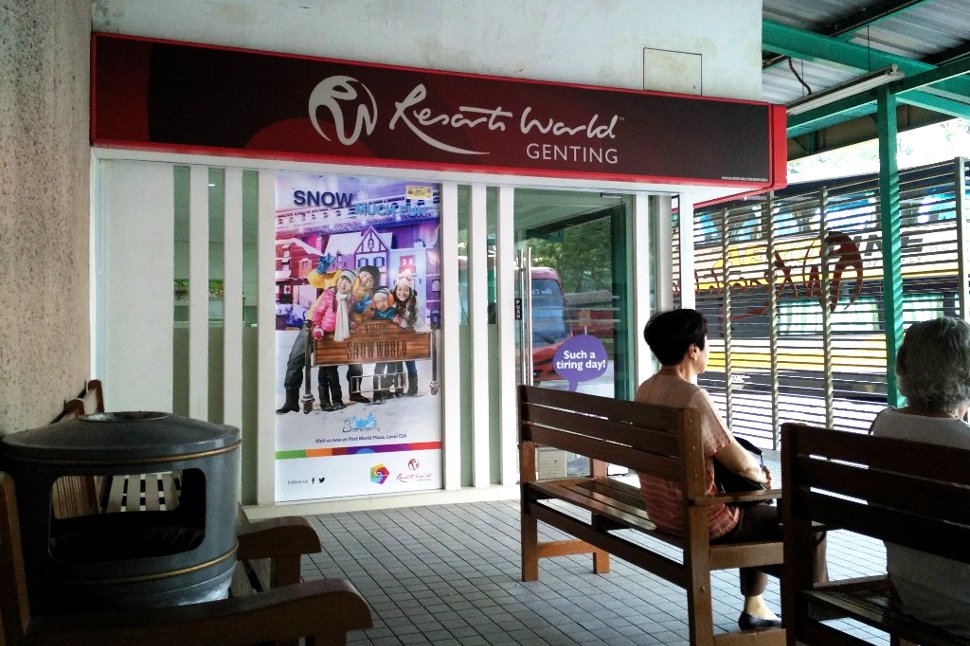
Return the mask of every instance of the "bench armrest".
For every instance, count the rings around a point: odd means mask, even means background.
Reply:
[[[39,645],[70,644],[75,646],[136,643],[140,646],[170,646],[174,644],[248,644],[312,636],[319,643],[344,643],[334,638],[348,631],[372,627],[370,608],[351,583],[341,579],[322,579],[287,586],[252,596],[190,605],[134,611],[128,610],[33,618],[29,627],[30,643]]]
[[[690,504],[698,506],[708,506],[718,504],[725,504],[781,500],[782,496],[782,489],[770,489],[770,490],[747,492],[728,493],[708,496],[697,497],[690,499]]]
[[[297,516],[290,516],[256,521],[243,520],[237,529],[237,537],[239,544],[237,559],[242,560],[291,556],[298,556],[311,553],[318,553],[322,551],[320,539],[316,532],[305,518]]]

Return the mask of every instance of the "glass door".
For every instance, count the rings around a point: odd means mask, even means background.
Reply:
[[[632,395],[632,348],[628,323],[630,319],[628,218],[632,210],[632,196],[571,191],[516,190],[515,208],[516,242],[518,250],[517,311],[518,324],[517,347],[519,382],[626,399]]]

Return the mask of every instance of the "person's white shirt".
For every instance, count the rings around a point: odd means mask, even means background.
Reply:
[[[970,564],[944,558],[886,542],[887,570],[907,612],[925,621],[943,627],[956,634],[970,638]],[[903,413],[891,408],[881,412],[874,421],[872,429],[875,436],[912,440],[939,445],[970,449],[970,426],[960,419],[930,417]]]

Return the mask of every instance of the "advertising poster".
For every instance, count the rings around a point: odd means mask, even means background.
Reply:
[[[383,494],[435,489],[442,487],[441,430],[438,373],[438,325],[440,306],[439,217],[439,186],[428,182],[278,172],[276,183],[276,500],[289,501]]]

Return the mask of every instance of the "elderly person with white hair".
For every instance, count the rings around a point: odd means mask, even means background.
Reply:
[[[961,319],[939,318],[913,324],[907,331],[897,356],[895,371],[900,392],[908,398],[908,406],[899,409],[888,408],[880,413],[873,422],[872,433],[877,436],[913,440],[946,446],[970,448],[970,426],[963,419],[970,405],[970,325]],[[970,565],[886,542],[887,570],[906,612],[962,636],[970,637]]]

